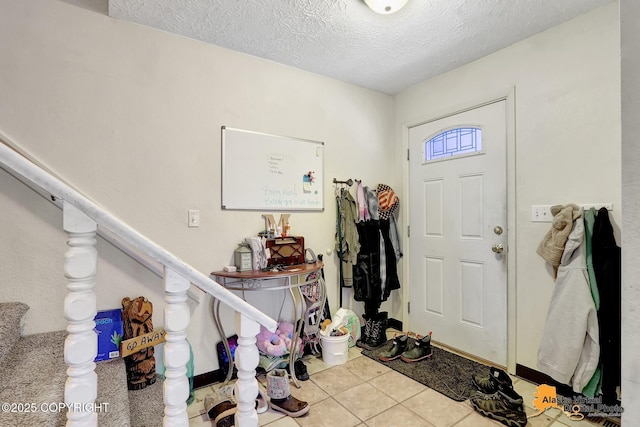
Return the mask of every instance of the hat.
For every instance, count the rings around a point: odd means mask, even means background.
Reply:
[[[551,228],[546,234],[540,243],[536,252],[549,263],[553,266],[555,274],[560,263],[567,239],[572,229],[573,221],[581,216],[580,208],[574,204],[569,204],[565,206],[559,205],[552,206],[550,210],[554,216]]]
[[[399,200],[392,188],[387,185],[383,184],[379,184],[376,191],[378,196],[379,208],[379,215],[380,219],[388,220],[391,215],[395,215],[399,207]]]

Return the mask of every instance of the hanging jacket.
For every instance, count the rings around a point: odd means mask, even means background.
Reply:
[[[391,237],[391,220],[379,220],[379,226],[381,237],[381,248],[380,267],[382,272],[384,269],[384,276],[381,272],[382,289],[381,296],[381,301],[386,301],[390,295],[391,291],[401,288],[397,272],[397,261],[395,252]],[[382,256],[383,252],[386,256]]]
[[[613,405],[617,403],[617,395],[616,388],[621,385],[621,249],[616,243],[607,208],[601,208],[596,216],[592,241],[593,245],[593,262],[600,298],[600,308],[598,314],[600,329],[601,361],[602,369],[602,391],[604,404]]]
[[[570,384],[575,392],[580,393],[593,375],[598,364],[600,351],[598,321],[595,307],[589,285],[585,254],[583,210],[580,208],[580,215],[573,223],[572,230],[567,239],[558,270],[538,355],[538,369],[562,384]]]
[[[341,286],[352,286],[353,282],[352,268],[357,263],[357,257],[360,247],[358,232],[355,223],[357,218],[358,212],[355,200],[347,189],[341,189],[337,197],[337,202],[336,247],[336,251],[341,260]]]
[[[372,220],[367,220],[356,223],[360,245],[360,250],[358,254],[358,261],[353,267],[353,278],[354,300],[359,301],[364,301],[366,306],[375,307],[380,305],[382,292],[381,288],[380,265],[380,234],[378,221]]]
[[[396,262],[399,262],[403,255],[402,250],[401,236],[399,231],[397,222],[396,217],[392,215],[389,219],[390,223],[390,238],[394,251]]]
[[[585,244],[586,262],[589,280],[590,288],[596,311],[598,312],[600,304],[600,299],[593,264],[593,255],[592,257],[593,247],[592,239],[596,213],[595,208],[591,207],[589,210],[584,212],[585,234]],[[593,376],[582,391],[582,394],[588,397],[594,397],[600,392],[602,375],[601,368],[601,360]],[[599,323],[599,329],[600,339],[602,342],[602,330]],[[602,343],[601,345],[601,355],[602,353]]]

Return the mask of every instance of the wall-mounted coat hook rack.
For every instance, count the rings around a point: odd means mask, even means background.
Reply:
[[[347,181],[342,181],[338,180],[335,178],[333,178],[333,183],[336,184],[346,184],[349,186],[353,185],[353,182],[355,182],[351,179],[345,180]]]

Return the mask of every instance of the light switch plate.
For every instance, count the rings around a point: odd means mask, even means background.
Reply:
[[[532,205],[531,222],[552,222],[553,216],[551,213],[550,209],[552,205]]]
[[[199,210],[189,210],[188,213],[188,227],[199,227],[200,223],[200,214]]]

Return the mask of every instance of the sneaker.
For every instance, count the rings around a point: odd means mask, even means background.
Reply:
[[[378,356],[379,359],[384,362],[388,362],[396,359],[400,357],[403,352],[407,350],[408,337],[405,333],[404,335],[394,337],[389,346],[389,348],[381,352]]]
[[[410,363],[416,362],[424,359],[432,357],[432,351],[430,343],[431,339],[431,331],[429,334],[423,337],[421,337],[418,335],[413,347],[403,352],[399,357],[404,361]]]
[[[475,387],[480,391],[486,394],[492,394],[498,391],[500,386],[512,388],[512,381],[510,376],[506,372],[494,367],[490,367],[489,375],[483,374],[473,374],[472,381]]]
[[[509,427],[523,427],[527,425],[527,417],[524,409],[523,398],[510,387],[499,387],[498,391],[492,394],[486,394],[479,392],[475,392],[470,398],[470,403],[476,411],[485,416],[500,422]]]

